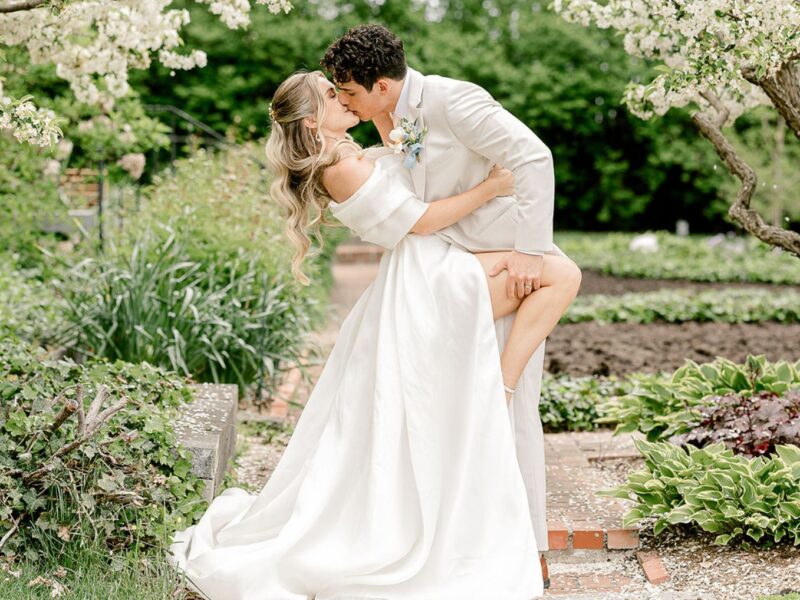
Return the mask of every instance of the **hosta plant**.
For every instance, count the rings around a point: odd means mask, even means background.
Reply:
[[[751,459],[735,454],[720,441],[701,449],[691,445],[684,449],[669,443],[633,440],[645,460],[645,468],[629,474],[627,481],[611,489],[597,491],[597,495],[632,500],[636,503],[623,517],[623,526],[630,526],[646,518],[654,518],[653,531],[656,536],[670,525],[691,524],[716,535],[714,544],[724,545],[736,540],[749,549],[754,541],[767,547],[782,541],[800,546],[800,448],[795,445],[777,445],[775,455]]]

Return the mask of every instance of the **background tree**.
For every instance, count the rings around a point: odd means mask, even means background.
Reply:
[[[746,230],[763,241],[791,252],[800,257],[800,233],[769,224],[750,205],[757,188],[757,172],[736,149],[724,132],[740,115],[760,105],[769,105],[779,114],[796,137],[800,135],[800,2],[784,0],[686,0],[681,3],[656,0],[610,0],[602,3],[591,0],[555,0],[551,6],[568,21],[614,29],[624,36],[624,49],[632,55],[662,61],[661,74],[646,85],[631,82],[626,88],[624,101],[632,112],[643,119],[664,114],[673,107],[696,106],[692,119],[704,137],[708,139],[730,172],[741,181],[741,186],[728,214]]]

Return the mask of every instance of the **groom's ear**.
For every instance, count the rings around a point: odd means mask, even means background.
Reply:
[[[380,93],[384,94],[388,92],[390,88],[390,80],[386,78],[379,78],[375,81],[374,86],[377,86]]]

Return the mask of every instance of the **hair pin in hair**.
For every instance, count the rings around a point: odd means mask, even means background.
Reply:
[[[270,101],[269,108],[269,112],[271,121],[275,122],[276,118],[275,117],[275,113],[271,103]]]

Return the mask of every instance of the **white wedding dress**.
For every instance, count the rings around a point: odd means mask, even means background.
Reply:
[[[527,496],[515,450],[514,435],[502,383],[499,348],[486,277],[477,257],[437,236],[407,233],[428,206],[412,192],[411,179],[399,155],[380,153],[368,181],[343,203],[330,204],[333,215],[365,240],[385,246],[376,278],[358,299],[342,323],[338,337],[276,469],[258,495],[230,487],[216,497],[198,523],[174,534],[169,561],[185,573],[192,587],[210,600],[529,600],[543,595],[543,582]]]

